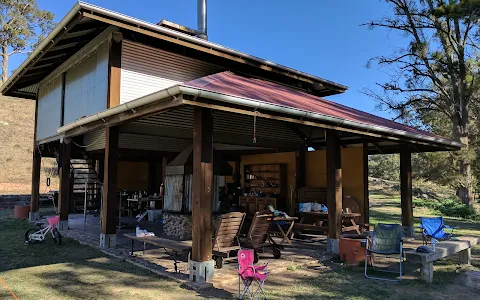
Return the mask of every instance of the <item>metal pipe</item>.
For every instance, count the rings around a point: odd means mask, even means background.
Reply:
[[[204,40],[208,40],[207,31],[207,0],[197,0],[197,25],[198,37],[204,39]]]

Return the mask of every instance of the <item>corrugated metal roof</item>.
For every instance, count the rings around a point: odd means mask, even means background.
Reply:
[[[184,86],[194,87],[213,92],[239,97],[258,100],[267,103],[314,113],[374,126],[379,126],[390,129],[403,131],[407,133],[437,138],[441,137],[425,131],[399,123],[337,103],[278,84],[262,80],[241,76],[228,71],[225,71],[193,80],[184,83]]]

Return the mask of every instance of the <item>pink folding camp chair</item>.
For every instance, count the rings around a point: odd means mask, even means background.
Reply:
[[[249,299],[258,299],[262,292],[264,299],[268,299],[263,289],[263,285],[265,281],[269,274],[268,269],[268,263],[262,266],[253,266],[254,258],[254,249],[242,249],[238,251],[238,260],[239,266],[238,270],[239,280],[239,291],[238,298],[243,299],[247,294],[249,297]],[[241,290],[240,280],[243,282],[243,293]],[[257,286],[255,290],[254,282]]]

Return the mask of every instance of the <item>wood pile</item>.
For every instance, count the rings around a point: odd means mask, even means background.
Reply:
[[[175,214],[163,213],[163,230],[166,235],[172,237],[182,240],[192,240],[192,216],[189,214]],[[217,222],[221,219],[222,215],[216,215],[212,217],[212,231],[216,229]]]

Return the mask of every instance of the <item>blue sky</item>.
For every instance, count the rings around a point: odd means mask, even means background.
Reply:
[[[382,82],[389,78],[386,71],[375,66],[366,69],[366,63],[370,58],[383,54],[391,53],[406,43],[403,38],[390,31],[377,29],[372,30],[360,25],[371,19],[377,19],[392,12],[383,1],[377,0],[360,1],[350,0],[218,0],[208,0],[208,33],[210,41],[241,51],[348,86],[349,90],[345,94],[328,97],[329,99],[358,109],[386,117],[391,115],[375,109],[376,101],[360,93],[365,88],[375,88],[375,82]],[[90,3],[154,23],[164,18],[191,28],[196,29],[196,0],[109,0],[89,0]],[[38,0],[40,7],[55,12],[55,21],[59,21],[76,3],[72,0]],[[19,55],[11,58],[10,70],[14,69],[26,58]]]

